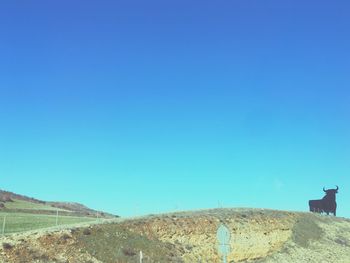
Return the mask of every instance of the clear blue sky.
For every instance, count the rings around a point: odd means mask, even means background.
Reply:
[[[256,207],[308,211],[308,200],[323,197],[322,186],[330,188],[337,184],[340,188],[338,196],[339,215],[350,217],[350,21],[348,1],[246,1],[240,0],[218,1],[89,1],[1,1],[0,12],[0,167],[1,188],[46,200],[79,201],[91,207],[125,216],[179,210],[217,207],[219,201],[223,207]]]

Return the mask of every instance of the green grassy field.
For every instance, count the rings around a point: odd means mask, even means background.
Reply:
[[[67,211],[67,210],[56,208],[52,206],[44,204],[29,202],[27,201],[14,199],[13,202],[6,202],[5,204],[5,208],[10,209],[18,209],[37,210],[56,211]]]
[[[0,212],[0,235],[2,234],[2,230],[4,218],[6,215],[5,234],[7,234],[39,229],[56,226],[56,216],[54,215],[33,214],[27,213],[8,213]],[[57,221],[58,225],[64,225],[95,221],[97,219],[85,217],[61,216],[59,216]]]

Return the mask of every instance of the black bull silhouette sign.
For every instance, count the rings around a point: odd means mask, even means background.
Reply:
[[[336,201],[336,195],[338,192],[339,188],[340,187],[336,186],[336,189],[331,189],[325,190],[325,188],[323,188],[324,193],[325,191],[325,195],[322,199],[318,200],[310,200],[309,203],[309,207],[311,212],[321,213],[325,212],[328,216],[330,214],[328,213],[333,213],[335,217],[336,215],[337,204]]]

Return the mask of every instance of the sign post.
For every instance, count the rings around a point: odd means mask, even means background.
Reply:
[[[143,259],[143,254],[141,250],[140,253],[140,257],[139,255],[140,261],[140,263],[142,263]]]
[[[219,245],[218,247],[218,251],[222,256],[223,263],[227,263],[227,255],[229,254],[231,249],[230,244],[231,235],[229,230],[225,225],[221,224],[218,229],[217,232],[217,237]]]

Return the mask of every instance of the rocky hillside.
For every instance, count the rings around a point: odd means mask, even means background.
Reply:
[[[18,234],[1,238],[2,245],[0,249],[0,262],[104,262],[108,263],[123,262],[137,262],[139,250],[143,251],[145,263],[152,262],[220,262],[217,247],[216,232],[219,225],[224,224],[230,229],[232,236],[230,243],[232,250],[228,258],[228,262],[341,262],[350,263],[350,220],[307,213],[296,213],[280,211],[252,209],[217,209],[194,212],[186,212],[151,216],[130,220],[109,221],[105,223],[83,227],[83,226],[62,230]]]
[[[1,190],[0,191],[0,202],[9,202],[13,201],[13,199],[19,200],[26,201],[34,203],[39,203],[43,204],[46,202],[33,198],[22,195],[7,191]]]

